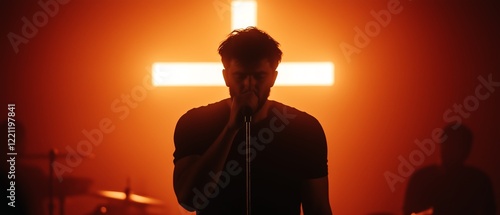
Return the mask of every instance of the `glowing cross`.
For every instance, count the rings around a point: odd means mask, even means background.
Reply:
[[[152,71],[153,86],[225,86],[222,75],[223,65],[219,62],[158,62],[153,64]],[[276,86],[331,86],[334,82],[334,66],[332,62],[282,62],[277,69],[279,73],[275,83]],[[232,29],[244,28],[250,26],[256,26],[257,20],[257,2],[254,0],[233,0],[231,4]]]

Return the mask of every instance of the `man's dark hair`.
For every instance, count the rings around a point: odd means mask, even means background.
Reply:
[[[281,60],[282,52],[279,48],[279,43],[276,41],[269,35],[263,31],[255,27],[246,27],[248,28],[234,30],[229,34],[227,39],[220,44],[218,51],[221,57],[221,60],[225,68],[228,68],[232,59],[236,60],[244,66],[249,66],[253,65],[266,58],[275,69]]]
[[[465,162],[469,155],[472,147],[474,137],[472,132],[470,128],[463,124],[458,126],[450,124],[444,128],[443,135],[447,135],[447,139],[443,142],[441,147],[442,151],[442,156],[451,157],[457,158],[461,160],[454,160],[454,162],[458,161],[462,163]],[[446,159],[445,157],[442,159]]]

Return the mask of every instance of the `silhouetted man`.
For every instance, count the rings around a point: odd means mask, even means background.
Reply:
[[[318,121],[309,114],[275,101],[267,100],[278,74],[276,70],[281,60],[282,53],[277,42],[266,33],[254,27],[233,31],[218,49],[224,68],[222,72],[227,87],[229,87],[230,98],[190,110],[179,119],[174,134],[175,149],[174,156],[174,189],[180,204],[185,208],[198,214],[236,215],[245,213],[245,138],[244,119],[245,113],[252,115],[251,138],[252,182],[252,214],[300,214],[301,203],[305,215],[314,214],[331,214],[328,196],[327,145],[323,129]]]
[[[455,214],[468,215],[466,214],[483,215],[495,215],[495,207],[493,189],[489,177],[477,168],[471,167],[464,164],[470,152],[473,140],[473,134],[465,125],[449,125],[444,130],[441,146],[441,164],[426,167],[415,172],[410,179],[406,194],[404,206],[404,214],[409,215],[413,213],[424,214],[446,215]]]

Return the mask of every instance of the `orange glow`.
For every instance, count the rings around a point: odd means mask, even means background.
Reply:
[[[144,204],[162,204],[162,202],[158,200],[147,197],[142,196],[135,194],[130,194],[130,196],[129,197],[131,202],[139,203]],[[108,198],[119,200],[124,200],[126,199],[126,195],[124,192],[112,191],[98,191],[98,194]]]
[[[176,87],[151,87],[152,63],[205,62],[216,64],[214,77],[223,83],[222,68],[216,48],[231,30],[231,0],[206,1],[80,1],[45,1],[45,10],[35,1],[2,1],[2,7],[10,11],[5,14],[5,35],[10,32],[17,35],[14,42],[20,49],[16,55],[9,39],[4,37],[2,87],[4,104],[16,102],[16,121],[26,126],[25,152],[19,151],[17,155],[46,154],[55,147],[61,156],[56,161],[66,166],[61,169],[63,177],[84,177],[92,180],[92,190],[123,191],[125,179],[129,177],[133,180],[133,193],[154,197],[165,203],[160,214],[189,214],[180,209],[173,187],[173,134],[179,118],[190,109],[230,97],[227,87]],[[407,160],[411,152],[419,148],[413,140],[430,138],[431,130],[442,125],[444,111],[456,104],[462,106],[465,98],[475,93],[479,75],[493,74],[491,83],[500,82],[498,58],[497,10],[490,1],[464,1],[458,4],[436,1],[315,1],[255,0],[258,5],[257,26],[271,35],[282,45],[283,64],[298,62],[333,62],[331,87],[278,86],[271,89],[270,99],[289,105],[316,117],[323,127],[328,142],[329,192],[331,205],[335,214],[367,214],[378,212],[401,214],[408,178],[396,184],[393,193],[382,173],[389,170],[397,175],[400,155]],[[481,167],[495,179],[500,178],[497,165],[500,161],[499,88],[492,92],[483,86],[478,92],[489,97],[480,103],[479,108],[463,121],[478,131],[470,162]],[[66,214],[79,215],[87,214],[106,201],[86,195],[68,196],[65,207]],[[48,159],[20,157],[16,158],[40,168],[47,177],[49,170]],[[348,63],[340,45],[345,42],[353,47],[351,56],[352,62]],[[394,5],[404,8],[401,13],[385,17],[383,11]],[[112,132],[99,134],[102,119],[111,123]],[[77,147],[93,139],[101,141],[90,149]],[[437,151],[418,168],[439,160]],[[77,150],[92,151],[92,157],[80,156]],[[377,22],[381,32],[375,36],[365,35],[367,31],[377,31]],[[280,68],[277,82],[287,73],[285,68]],[[461,116],[452,111],[450,118]],[[495,189],[495,196],[500,196],[500,189]],[[69,163],[65,155],[71,155]],[[42,26],[46,16],[48,22]]]
[[[107,212],[107,208],[103,206],[100,207],[100,211],[102,214],[106,214]]]

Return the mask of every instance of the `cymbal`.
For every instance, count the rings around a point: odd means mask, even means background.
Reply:
[[[124,192],[114,191],[100,190],[102,191],[97,191],[96,194],[97,196],[113,200],[127,201],[131,203],[143,204],[148,205],[162,205],[163,203],[162,201],[154,198],[139,195],[131,193],[127,199],[127,194]]]

